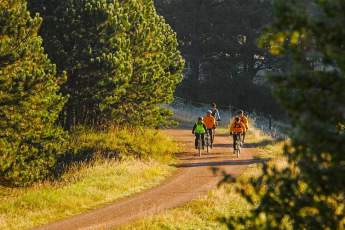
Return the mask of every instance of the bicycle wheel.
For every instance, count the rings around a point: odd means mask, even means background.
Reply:
[[[211,145],[213,148],[213,145],[215,137],[215,133],[216,129],[213,129],[212,136],[212,140]]]
[[[241,144],[240,135],[236,135],[235,148],[235,153],[237,157],[238,159],[239,157],[241,148]]]
[[[207,153],[209,153],[210,141],[210,136],[208,135],[206,135],[205,143],[206,145],[206,149]]]
[[[200,136],[198,139],[198,153],[200,158],[201,156],[201,150],[202,146],[201,148],[202,143],[201,138]]]

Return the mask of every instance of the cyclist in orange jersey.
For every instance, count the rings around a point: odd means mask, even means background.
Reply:
[[[233,120],[230,124],[230,135],[234,136],[233,137],[233,144],[234,152],[235,154],[235,149],[236,135],[240,135],[239,139],[240,137],[241,139],[241,134],[242,136],[246,129],[246,128],[244,124],[240,121],[240,117],[235,117],[234,122]]]
[[[212,111],[210,110],[208,110],[206,115],[203,120],[204,120],[205,125],[207,129],[208,134],[210,135],[211,147],[212,149],[213,145],[213,132],[216,126],[216,120],[212,115]]]

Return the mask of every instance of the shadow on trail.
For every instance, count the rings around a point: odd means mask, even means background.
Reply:
[[[229,137],[230,139],[230,134],[228,133],[216,133],[215,139],[216,138],[218,137],[216,136],[221,137]]]
[[[180,168],[200,167],[208,167],[227,166],[244,165],[248,165],[260,163],[263,163],[269,160],[269,158],[254,158],[256,159],[240,160],[226,160],[218,162],[206,162],[188,163],[183,163],[174,165],[175,167]]]
[[[232,144],[228,143],[229,144],[214,144],[213,147],[216,148],[232,148]]]
[[[177,142],[182,145],[186,145],[187,143],[189,146],[192,142],[188,140],[186,141],[176,139]]]
[[[269,145],[273,145],[278,143],[284,140],[263,140],[263,141],[256,143],[245,143],[243,147],[248,148],[253,148],[264,147]]]
[[[182,160],[201,160],[216,159],[221,159],[225,157],[223,156],[207,156],[207,155],[200,157],[197,154],[195,155],[193,157],[183,158],[179,158]]]
[[[189,152],[185,151],[186,152],[180,152],[175,154],[175,155],[178,159],[182,159],[191,157],[191,154]]]

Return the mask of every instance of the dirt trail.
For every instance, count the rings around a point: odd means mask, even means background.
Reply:
[[[157,213],[161,211],[181,205],[193,199],[199,198],[204,195],[211,189],[215,188],[222,177],[218,175],[213,174],[211,167],[217,167],[235,176],[239,174],[245,167],[258,162],[253,157],[254,149],[246,148],[242,149],[242,153],[239,159],[235,158],[231,151],[230,140],[228,136],[216,136],[214,149],[207,155],[203,155],[201,158],[197,156],[195,149],[193,149],[193,137],[190,130],[178,129],[165,131],[166,133],[178,141],[186,145],[186,151],[178,156],[182,161],[177,165],[178,169],[175,174],[158,187],[143,192],[128,198],[125,198],[105,207],[82,214],[51,224],[38,228],[41,229],[57,230],[78,229],[107,229],[114,228],[140,218]]]

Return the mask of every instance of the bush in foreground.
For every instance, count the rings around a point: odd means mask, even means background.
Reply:
[[[264,167],[263,174],[258,180],[252,180],[251,185],[243,187],[242,192],[248,201],[257,208],[252,209],[249,215],[230,219],[226,222],[231,229],[345,229],[345,179],[345,134],[344,130],[345,118],[345,35],[344,19],[345,15],[345,5],[343,0],[304,1],[294,0],[275,0],[275,21],[263,39],[274,54],[286,54],[291,56],[294,64],[290,72],[272,78],[276,86],[274,92],[289,114],[292,125],[290,131],[291,143],[285,147],[285,155],[288,159],[289,165],[282,169],[275,167]],[[259,206],[254,202],[259,199]]]

